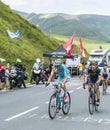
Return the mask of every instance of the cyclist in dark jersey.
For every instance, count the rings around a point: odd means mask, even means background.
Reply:
[[[102,76],[102,80],[105,80],[106,81],[106,85],[108,88],[108,76],[107,67],[105,67],[107,66],[103,67]],[[106,89],[107,91],[107,88]]]
[[[97,62],[96,61],[92,61],[91,64],[91,65],[88,70],[88,88],[90,93],[91,85],[93,83],[94,83],[97,85],[95,86],[96,90],[97,102],[96,102],[99,107],[100,101],[100,93],[99,84],[101,80],[101,72],[97,65]]]

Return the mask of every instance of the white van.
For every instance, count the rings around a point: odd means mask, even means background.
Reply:
[[[110,49],[95,49],[91,51],[90,56],[88,60],[88,64],[92,61],[94,60],[97,61],[99,66],[102,67],[106,65],[106,66],[110,66]]]
[[[67,57],[66,62],[66,66],[70,71],[72,75],[77,74],[77,76],[79,72],[78,71],[78,64],[80,63],[81,57],[82,56],[76,56],[72,59],[69,58],[69,60]]]

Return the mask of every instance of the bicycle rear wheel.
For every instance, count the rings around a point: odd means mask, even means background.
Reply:
[[[54,119],[56,115],[56,109],[57,103],[56,94],[53,94],[50,99],[48,109],[49,117],[52,119]]]
[[[71,102],[71,98],[69,92],[67,92],[68,97],[68,101],[66,102],[65,103],[63,99],[63,103],[62,110],[64,114],[64,115],[68,114],[69,110],[70,110]],[[63,98],[64,100],[64,95]]]
[[[89,94],[88,105],[89,109],[89,113],[92,115],[94,111],[94,94],[92,92]]]

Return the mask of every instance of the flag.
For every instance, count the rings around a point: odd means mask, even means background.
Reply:
[[[63,45],[63,48],[67,50],[67,54],[69,57],[72,53],[74,46],[74,33],[69,40]]]
[[[20,31],[18,30],[14,33],[8,30],[6,30],[10,38],[20,38]]]
[[[81,36],[79,40],[80,42],[80,51],[83,59],[84,58],[86,57],[85,52],[82,41],[82,37]]]

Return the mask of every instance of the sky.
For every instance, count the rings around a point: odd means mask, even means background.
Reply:
[[[110,16],[110,0],[1,0],[1,1],[10,6],[11,9],[15,9],[15,10],[24,12],[31,13],[33,12],[38,14],[43,13],[58,13],[75,14],[95,14],[106,15]]]

